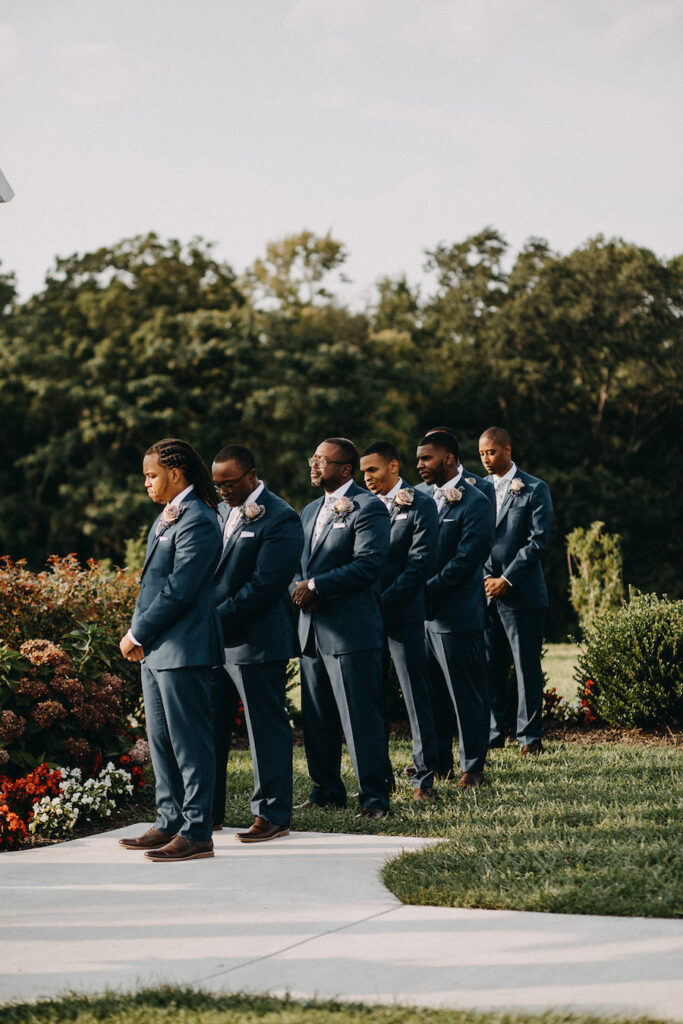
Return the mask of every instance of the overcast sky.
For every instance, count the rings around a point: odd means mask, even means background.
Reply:
[[[404,273],[419,281],[426,247],[459,240],[491,223],[517,250],[530,235],[543,236],[557,251],[568,252],[596,233],[624,237],[667,257],[681,251],[683,0],[331,0],[14,0],[0,0],[0,166],[17,194],[10,204],[0,205],[0,262],[17,273],[22,298],[39,289],[55,256],[88,251],[149,230],[185,241],[198,234],[217,243],[217,253],[239,271],[263,253],[267,241],[307,229],[343,240],[352,254],[346,268],[354,282],[345,297],[362,304],[378,276]]]

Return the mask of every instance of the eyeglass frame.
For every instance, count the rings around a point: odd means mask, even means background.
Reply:
[[[307,461],[310,468],[316,465],[323,469],[325,468],[327,464],[348,465],[352,465],[347,461],[333,460],[324,456],[314,456],[308,457]]]
[[[218,483],[214,481],[214,487],[217,493],[221,494],[232,490],[237,483],[241,480],[249,473],[257,467],[253,463],[245,472],[235,479]]]

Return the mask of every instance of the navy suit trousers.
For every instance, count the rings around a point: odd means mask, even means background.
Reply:
[[[141,665],[142,684],[148,737],[156,786],[157,828],[172,835],[180,835],[193,841],[208,841],[212,835],[211,811],[215,765],[210,709],[211,668],[207,666],[182,667],[169,669],[152,669],[143,661]]]
[[[543,680],[541,657],[546,611],[545,607],[513,609],[492,600],[489,604],[485,637],[488,694],[491,709],[490,726],[490,742],[504,738],[508,731],[507,685],[510,663],[514,664],[517,686],[516,739],[521,746],[541,740],[542,734],[542,708]]]
[[[341,776],[342,738],[344,735],[359,786],[360,806],[374,809],[389,810],[386,774],[387,757],[385,729],[381,709],[381,648],[337,655],[323,654],[316,648],[312,653],[301,656],[302,716],[306,752],[310,776],[314,783],[310,798],[313,803],[342,807],[346,806],[346,791]]]
[[[408,713],[413,741],[412,755],[415,772],[412,784],[417,788],[432,788],[438,758],[437,739],[427,677],[427,661],[423,623],[418,623],[413,626],[404,628],[400,639],[396,636],[388,636],[388,645]]]
[[[286,711],[286,660],[239,665],[230,663],[213,671],[212,698],[216,747],[216,788],[213,810],[215,824],[222,823],[225,808],[226,772],[231,732],[239,698],[243,703],[253,765],[254,787],[251,803],[252,813],[280,826],[289,827],[292,807],[292,733]]]
[[[461,772],[481,772],[484,768],[488,743],[489,709],[486,688],[483,633],[477,630],[440,633],[426,629],[427,643],[445,678],[455,712],[459,736],[459,756]]]

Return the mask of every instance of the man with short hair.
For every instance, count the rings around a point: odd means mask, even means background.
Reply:
[[[477,475],[462,466],[462,474],[464,479],[471,485],[475,487],[479,490],[493,503],[495,502],[495,494],[493,486],[489,479]],[[433,434],[445,432],[451,434],[456,441],[460,445],[457,433],[452,427],[444,426],[429,429],[424,436],[428,437]],[[416,489],[425,493],[429,493],[429,486],[422,481]]]
[[[332,437],[320,443],[310,460],[312,485],[323,488],[324,496],[307,505],[300,514],[305,538],[300,568],[290,589],[291,599],[298,609],[304,741],[313,790],[301,809],[308,810],[317,806],[346,806],[346,792],[340,773],[343,732],[359,786],[360,812],[357,817],[379,820],[388,814],[389,803],[385,773],[387,758],[385,732],[381,709],[381,657],[384,638],[378,579],[389,549],[390,521],[385,504],[356,485],[353,479],[359,460],[356,446],[346,438]]]
[[[496,501],[496,520],[493,544],[485,568],[485,589],[488,602],[485,641],[489,698],[491,708],[490,747],[504,747],[508,726],[506,715],[506,690],[510,661],[514,664],[517,683],[517,705],[516,738],[523,756],[542,753],[542,707],[543,679],[541,656],[548,595],[540,561],[549,543],[553,516],[552,500],[547,483],[518,469],[512,459],[510,434],[501,427],[490,427],[480,437],[480,457],[495,487]]]
[[[229,444],[216,455],[212,468],[213,480],[220,496],[219,517],[223,532],[223,548],[215,575],[215,599],[223,630],[224,646],[223,666],[214,669],[212,691],[216,753],[216,779],[213,812],[214,827],[221,828],[225,809],[227,760],[238,695],[243,703],[253,764],[254,790],[251,805],[255,820],[249,829],[234,836],[243,843],[265,842],[288,834],[292,807],[292,734],[286,710],[286,673],[288,658],[297,656],[295,633],[289,608],[288,587],[299,564],[303,543],[303,533],[298,515],[285,501],[269,491],[257,472],[254,455],[242,444]]]
[[[390,513],[391,529],[389,554],[380,574],[381,600],[388,646],[408,712],[413,743],[412,754],[414,771],[412,778],[416,799],[423,800],[433,797],[434,772],[437,760],[436,734],[429,694],[424,630],[425,610],[425,584],[434,571],[439,526],[435,503],[432,498],[408,486],[399,473],[399,461],[397,449],[390,442],[378,441],[365,448],[361,456],[360,467],[366,487],[383,501]]]
[[[119,840],[124,848],[143,851],[148,859],[161,862],[182,861],[213,857],[211,806],[214,778],[214,753],[210,712],[211,666],[219,662],[222,650],[220,625],[213,601],[213,574],[220,552],[220,534],[216,514],[217,499],[211,478],[200,454],[185,441],[169,437],[152,445],[144,455],[143,470],[146,491],[153,501],[164,506],[149,532],[145,561],[130,629],[120,642],[121,653],[130,661],[140,661],[147,730],[155,779],[156,824],[141,836]]]
[[[463,789],[482,785],[487,748],[489,712],[486,691],[483,638],[485,604],[482,568],[489,551],[494,527],[494,515],[491,502],[478,490],[463,479],[457,440],[448,432],[436,432],[420,440],[417,449],[417,472],[429,486],[438,511],[439,531],[436,572],[427,583],[427,607],[426,636],[428,648],[444,675],[455,710],[458,726],[461,775],[457,784]]]

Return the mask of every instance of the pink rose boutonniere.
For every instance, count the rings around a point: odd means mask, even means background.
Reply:
[[[444,498],[449,505],[453,505],[458,503],[462,500],[464,492],[463,488],[454,487],[456,488],[449,488],[443,492]]]
[[[241,511],[242,518],[245,523],[254,523],[265,515],[266,510],[264,506],[254,502],[242,506]]]
[[[173,524],[178,521],[186,509],[185,505],[177,505],[167,504],[162,511],[157,533],[161,533],[168,529]]]
[[[332,508],[335,519],[343,522],[350,512],[353,510],[354,506],[353,502],[345,496],[343,496],[336,500]]]
[[[394,504],[397,509],[408,509],[414,504],[414,488],[403,488],[398,491],[394,499]]]

